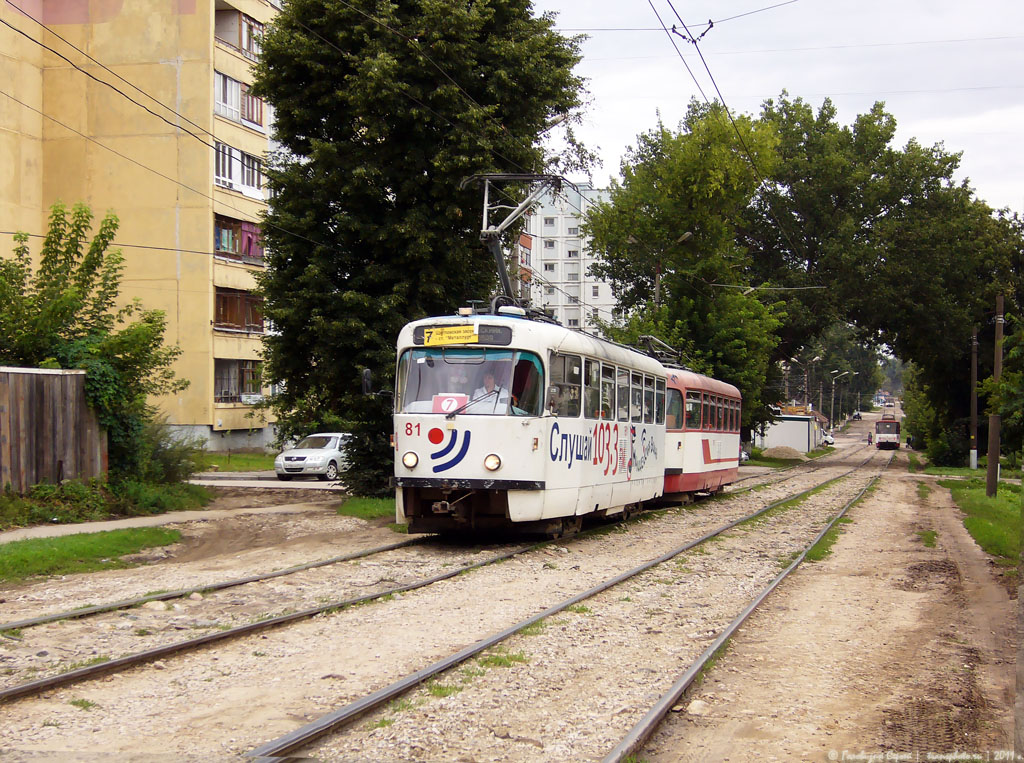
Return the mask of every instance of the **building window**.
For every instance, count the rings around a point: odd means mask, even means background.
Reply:
[[[241,98],[241,106],[240,111],[242,120],[258,126],[263,126],[263,100],[251,94],[249,85],[242,84],[240,88]]]
[[[549,287],[545,287],[544,291],[545,295],[554,295],[555,291],[555,288],[551,286],[547,286]]]
[[[262,188],[262,163],[260,159],[245,153],[241,153],[241,182],[243,186],[258,190]]]
[[[579,281],[579,273],[569,272],[571,273],[566,273],[566,280],[571,281]]]
[[[217,184],[229,187],[233,187],[233,166],[232,157],[233,151],[231,147],[223,143],[217,142],[215,145],[216,152],[215,171],[215,181]]]
[[[552,240],[545,240],[544,243],[544,248],[547,249],[554,249],[555,247],[555,242]]]
[[[263,25],[257,22],[249,16],[242,14],[241,21],[241,38],[240,51],[247,57],[254,60],[258,59],[261,49],[261,40],[263,32]]]
[[[553,263],[544,263],[544,271],[547,272],[554,272],[555,270],[555,264]]]
[[[567,230],[567,234],[570,236],[575,236],[579,234],[579,228],[577,227],[569,227]]]
[[[554,226],[555,224],[555,218],[553,217],[544,217],[543,222],[544,226]]]
[[[224,74],[215,72],[215,113],[235,121],[240,121],[240,83]]]
[[[599,297],[600,290],[598,285],[594,285],[593,287],[592,285],[592,296],[595,297]]]
[[[597,308],[593,308],[591,314],[591,319],[594,323],[598,320],[599,316],[599,311]]]
[[[578,258],[579,256],[579,250],[577,250],[569,249],[567,255],[570,258]]]
[[[577,318],[570,318],[569,317],[568,322],[569,327],[578,327],[579,325],[579,319]]]
[[[225,359],[218,358],[214,360],[215,366],[215,389],[214,402],[221,403],[243,402],[243,396],[258,396],[260,392],[260,379],[261,365],[259,361],[251,360]]]
[[[251,264],[263,265],[264,253],[259,226],[255,223],[235,219],[220,215],[215,215],[214,222],[214,250],[217,255],[242,261]]]
[[[245,291],[220,287],[216,287],[215,300],[215,315],[214,324],[216,328],[244,331],[252,333],[263,333],[264,327],[262,312],[262,298]]]
[[[248,58],[256,60],[261,52],[261,39],[263,32],[263,25],[248,16],[233,9],[216,10],[215,23],[215,38],[239,51]]]

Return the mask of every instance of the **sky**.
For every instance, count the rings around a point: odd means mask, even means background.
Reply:
[[[791,98],[801,97],[817,110],[828,96],[838,109],[837,122],[847,126],[879,100],[898,123],[894,146],[901,149],[912,137],[927,147],[941,142],[948,153],[963,152],[957,181],[968,179],[977,197],[996,209],[1024,212],[1024,4],[1019,0],[982,0],[976,4],[941,0],[717,0],[541,0],[535,0],[535,10],[556,12],[556,28],[565,34],[587,34],[578,74],[586,79],[591,101],[576,134],[604,163],[592,173],[595,186],[604,187],[619,174],[620,160],[639,135],[655,126],[659,115],[666,126],[677,127],[691,98],[704,99],[694,79],[710,100],[720,97],[733,113],[758,114],[762,102],[786,90]],[[716,22],[697,43],[704,63],[694,46],[673,35],[693,78],[659,22],[658,13],[669,28],[683,20],[695,37]]]

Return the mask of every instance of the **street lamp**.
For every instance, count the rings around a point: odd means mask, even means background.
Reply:
[[[821,360],[820,354],[804,364],[795,358],[791,358],[790,361],[801,367],[804,371],[804,401],[805,411],[809,404],[810,386],[810,367],[812,364]]]
[[[830,432],[834,427],[834,408],[835,386],[836,380],[850,373],[849,369],[840,373],[838,369],[836,369],[830,372],[832,374],[831,381],[831,397],[829,423],[830,425]]]

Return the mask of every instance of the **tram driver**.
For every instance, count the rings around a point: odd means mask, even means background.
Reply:
[[[509,402],[509,391],[506,383],[499,383],[493,371],[486,371],[483,377],[483,384],[474,391],[471,397],[471,403],[467,408],[467,412],[474,413],[507,413]]]

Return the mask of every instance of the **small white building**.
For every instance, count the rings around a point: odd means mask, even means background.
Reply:
[[[754,433],[754,446],[765,449],[776,447],[790,447],[802,453],[806,453],[822,446],[828,420],[817,411],[800,412],[784,412],[777,416],[775,421],[766,425],[763,429]]]

